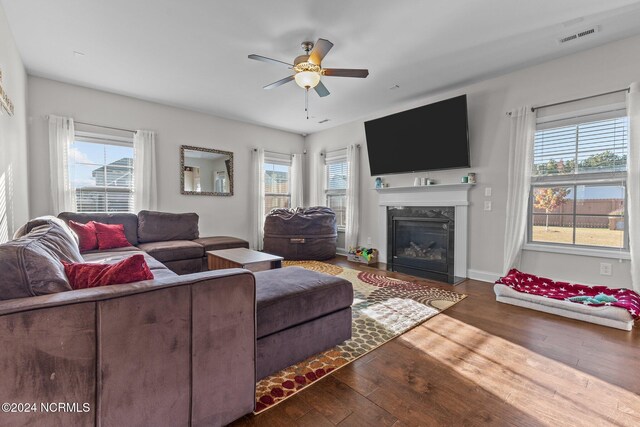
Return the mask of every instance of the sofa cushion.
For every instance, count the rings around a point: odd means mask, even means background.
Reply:
[[[205,251],[219,250],[223,249],[242,248],[249,248],[249,243],[246,241],[238,238],[226,236],[216,236],[214,237],[208,237],[200,238],[193,240],[193,241],[202,245]]]
[[[105,224],[97,222],[93,222],[95,227],[98,244],[98,249],[103,250],[127,247],[131,246],[124,232],[124,228],[123,224]]]
[[[297,267],[288,267],[255,273],[256,287],[257,321],[257,339],[271,334],[345,308],[350,307],[353,301],[353,288],[350,282],[342,278]]]
[[[172,261],[165,261],[163,264],[170,270],[178,275],[182,275],[195,273],[199,273],[203,271],[208,271],[208,268],[202,269],[202,261],[208,259],[205,257],[200,258],[195,258],[182,260]]]
[[[0,245],[0,269],[2,276],[0,283],[0,300],[35,296],[71,290],[61,260],[73,263],[83,262],[76,241],[57,221],[50,221],[31,229],[28,234]]]
[[[67,222],[71,220],[81,223],[86,223],[90,221],[94,221],[106,224],[123,224],[124,228],[124,232],[130,244],[134,246],[138,244],[137,230],[138,226],[138,219],[137,215],[130,213],[80,213],[62,212],[57,217]]]
[[[173,240],[171,241],[162,241],[138,244],[138,248],[146,252],[160,262],[173,261],[195,258],[199,258],[204,256],[204,249],[202,245],[186,240]]]
[[[154,276],[147,265],[143,254],[134,254],[129,257],[122,260],[114,264],[78,263],[69,263],[63,262],[65,272],[70,284],[73,289],[81,289],[104,286],[130,283],[147,280],[152,280]]]
[[[198,223],[199,217],[196,213],[169,213],[143,210],[138,213],[138,238],[141,243],[176,240],[193,240],[199,237]]]

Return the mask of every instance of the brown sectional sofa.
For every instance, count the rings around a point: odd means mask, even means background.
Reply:
[[[4,402],[63,402],[89,404],[89,411],[58,411],[54,413],[34,412],[0,414],[0,425],[195,425],[224,425],[253,410],[255,397],[256,302],[255,295],[255,276],[246,270],[234,269],[203,272],[179,276],[148,254],[134,247],[79,254],[74,237],[64,222],[50,217],[32,220],[17,233],[16,239],[0,246],[0,306],[0,366],[4,367],[0,384],[0,400]],[[155,280],[71,291],[59,261],[115,263],[134,253],[143,253]]]
[[[61,219],[50,217],[30,221],[18,232],[14,241],[0,245],[0,349],[0,364],[4,369],[0,389],[0,402],[64,402],[89,403],[90,411],[45,413],[41,412],[0,414],[10,425],[224,425],[253,410],[255,401],[255,381],[351,337],[352,285],[344,279],[295,267],[255,273],[240,269],[201,272],[179,276],[142,249],[144,244],[137,240],[138,246],[79,254],[73,233]],[[59,261],[114,263],[134,254],[142,253],[154,275],[154,280],[71,291]],[[134,221],[129,215],[125,231],[130,242],[137,242],[132,233]],[[104,216],[89,219],[116,222],[115,217]],[[172,258],[176,265],[185,260]]]
[[[244,247],[248,249],[249,245],[245,240],[227,236],[200,237],[198,225],[199,216],[194,213],[185,213],[177,214],[142,210],[138,214],[124,213],[77,213],[63,212],[57,216],[68,223],[69,219],[81,223],[86,223],[92,220],[108,224],[123,224],[126,236],[129,243],[150,255],[178,275],[207,271],[207,260],[206,251]]]

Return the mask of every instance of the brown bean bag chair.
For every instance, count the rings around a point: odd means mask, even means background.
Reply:
[[[324,260],[335,257],[336,251],[337,230],[335,214],[329,207],[311,207],[310,208],[280,209],[275,209],[265,218],[264,233],[264,251],[268,253],[281,256],[289,260]]]

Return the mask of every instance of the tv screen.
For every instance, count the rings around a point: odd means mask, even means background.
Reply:
[[[366,122],[365,129],[371,176],[443,169],[470,167],[466,95],[456,97]]]

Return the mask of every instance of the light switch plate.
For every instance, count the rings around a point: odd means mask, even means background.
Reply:
[[[490,197],[492,194],[492,188],[490,187],[486,187],[485,190],[485,195],[486,197]]]
[[[484,210],[487,211],[491,211],[492,209],[492,202],[490,201],[484,201]]]

